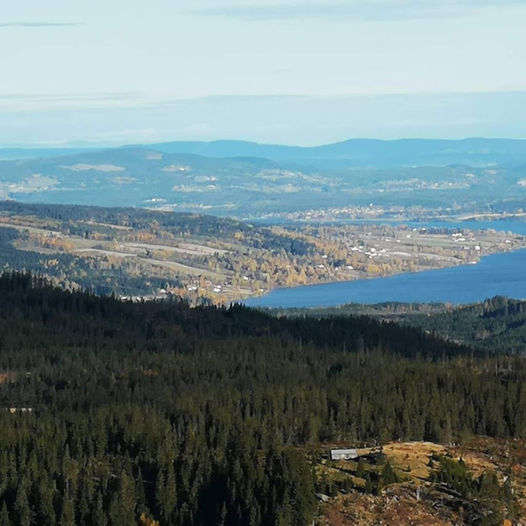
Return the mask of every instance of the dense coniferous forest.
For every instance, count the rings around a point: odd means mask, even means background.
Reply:
[[[526,301],[517,300],[504,297],[495,297],[480,303],[451,309],[429,316],[416,315],[408,317],[407,323],[438,334],[447,339],[466,342],[479,348],[484,348],[499,352],[503,352],[523,354],[526,352]]]
[[[0,457],[0,523],[7,525],[121,525],[125,524],[196,525],[306,525],[316,512],[314,470],[306,451],[330,443],[380,444],[390,440],[460,441],[475,434],[503,437],[526,437],[526,367],[521,358],[463,346],[413,328],[366,317],[278,318],[240,306],[191,308],[183,302],[128,302],[81,292],[68,292],[51,287],[44,279],[25,274],[11,273],[0,277]]]
[[[445,339],[470,346],[476,349],[485,349],[494,353],[526,354],[526,301],[497,296],[475,304],[458,306],[436,303],[382,303],[370,305],[358,304],[348,304],[335,307],[276,309],[270,309],[266,311],[280,317],[306,317],[321,318],[351,316],[370,316],[377,319],[391,321],[419,328],[429,333],[433,333]]]

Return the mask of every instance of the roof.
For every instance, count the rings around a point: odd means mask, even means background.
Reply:
[[[357,451],[356,449],[335,449],[331,450],[331,458],[334,459],[334,458],[349,457],[354,458],[358,456]]]

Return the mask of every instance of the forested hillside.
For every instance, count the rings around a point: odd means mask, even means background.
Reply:
[[[304,526],[314,516],[316,480],[307,450],[331,443],[378,444],[394,439],[451,442],[478,434],[501,437],[526,436],[526,367],[518,357],[493,356],[438,339],[419,330],[367,318],[279,319],[245,308],[189,307],[183,302],[123,302],[114,298],[58,290],[29,275],[9,274],[0,278],[0,406],[0,523],[5,524],[114,524],[211,525],[275,524]]]
[[[495,353],[526,354],[526,301],[497,296],[479,303],[459,306],[437,303],[382,303],[369,305],[363,304],[347,304],[335,307],[274,309],[268,311],[277,316],[289,318],[309,316],[315,318],[355,316],[370,316],[378,320],[393,321],[401,324],[419,328],[429,333],[433,333],[442,338],[478,349],[485,349]]]
[[[447,309],[429,316],[418,315],[407,317],[407,323],[425,330],[434,332],[448,339],[469,344],[478,347],[503,352],[524,354],[526,350],[526,302],[504,297],[496,297],[480,303],[461,307],[454,309]]]

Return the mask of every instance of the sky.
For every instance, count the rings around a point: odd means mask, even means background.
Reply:
[[[509,0],[250,0],[89,0],[22,0],[3,4],[0,16],[0,146],[22,145],[113,144],[183,140],[239,139],[292,144],[321,144],[356,137],[398,138],[407,137],[458,138],[476,136],[526,138],[526,0]]]

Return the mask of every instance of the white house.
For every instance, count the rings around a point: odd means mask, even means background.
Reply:
[[[335,449],[331,450],[331,460],[347,460],[354,459],[358,457],[357,450],[355,449]]]

